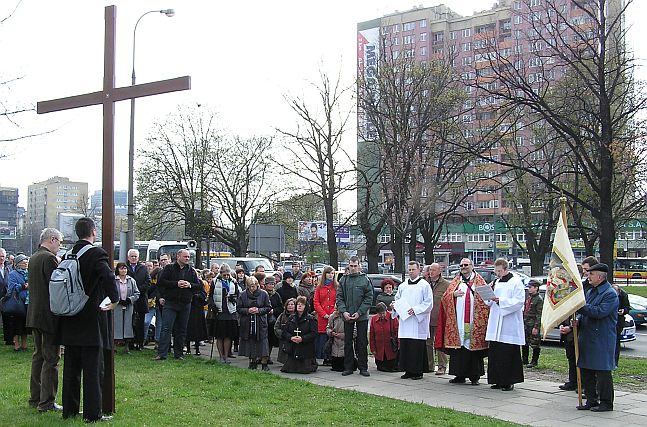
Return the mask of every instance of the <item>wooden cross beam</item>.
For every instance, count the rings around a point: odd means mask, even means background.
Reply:
[[[37,104],[37,113],[40,114],[100,104],[103,106],[103,164],[102,187],[102,246],[108,254],[110,260],[114,259],[113,255],[114,247],[114,126],[115,102],[134,98],[190,89],[191,85],[189,76],[125,87],[115,88],[115,72],[116,8],[113,4],[105,8],[104,74],[102,90],[95,92],[63,98],[39,102]],[[106,355],[104,368],[103,409],[104,413],[115,413],[114,368],[114,349]]]

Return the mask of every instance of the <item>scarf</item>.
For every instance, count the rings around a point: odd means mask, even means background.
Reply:
[[[471,335],[471,299],[473,291],[472,288],[471,281],[475,275],[474,275],[473,271],[468,278],[461,276],[462,280],[466,285],[468,289],[465,295],[465,299],[464,320],[463,318],[464,326],[464,335],[465,339],[470,339]]]
[[[333,279],[324,279],[324,286],[328,286],[332,284],[333,283]]]

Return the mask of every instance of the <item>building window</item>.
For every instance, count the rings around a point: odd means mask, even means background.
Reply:
[[[408,22],[403,24],[403,31],[411,31],[415,29],[415,22]]]
[[[462,58],[462,64],[463,66],[467,66],[472,64],[473,58],[470,56]]]
[[[425,28],[427,25],[426,20],[423,19],[423,20],[418,21],[419,25],[419,28]]]
[[[521,1],[515,1],[514,4],[514,9],[517,10],[521,10],[522,6]]]
[[[426,56],[427,54],[427,47],[424,47],[424,46],[420,48],[420,56]]]
[[[415,41],[415,36],[411,35],[408,35],[403,37],[403,44],[405,45],[409,44],[413,44]]]
[[[517,24],[522,24],[523,20],[522,16],[520,15],[515,15],[514,19],[514,23]]]
[[[468,234],[467,237],[467,241],[470,242],[489,242],[490,240],[490,234],[485,234],[481,233],[479,234]]]
[[[392,59],[394,60],[398,59],[399,55],[399,51],[395,50],[393,50],[392,53]]]
[[[427,33],[425,32],[426,33],[421,33],[419,36],[419,40],[422,42],[426,42],[427,40]]]
[[[444,39],[444,33],[442,32],[437,32],[433,34],[433,42],[436,43],[442,42]]]
[[[453,31],[451,32],[450,33],[450,40],[455,40],[456,38],[456,33],[457,32]]]
[[[462,44],[462,51],[465,52],[470,51],[471,47],[471,45],[469,42],[467,43]]]
[[[413,49],[408,49],[410,50],[405,50],[404,57],[407,58],[413,58],[415,55],[415,50]]]
[[[542,5],[541,4],[541,0],[530,0],[530,7],[534,7]]]
[[[392,28],[392,33],[396,33],[400,32],[400,28],[399,24],[394,24]]]
[[[465,37],[470,37],[471,35],[471,29],[469,28],[462,30],[462,36]]]
[[[394,46],[398,46],[399,44],[399,37],[396,37],[392,39],[392,45]]]

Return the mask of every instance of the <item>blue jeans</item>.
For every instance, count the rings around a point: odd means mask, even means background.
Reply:
[[[155,330],[155,340],[158,344],[159,343],[163,324],[162,312],[163,310],[158,306],[160,305],[156,306],[155,317],[156,321]]]
[[[182,357],[190,311],[191,303],[178,303],[166,301],[164,308],[164,321],[161,334],[158,355],[162,358],[166,358],[168,354],[171,340],[171,332],[173,332],[174,340],[173,350],[175,358]]]

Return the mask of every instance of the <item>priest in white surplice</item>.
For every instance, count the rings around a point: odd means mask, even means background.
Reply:
[[[495,262],[495,274],[498,278],[493,284],[495,298],[485,302],[490,306],[490,310],[485,340],[489,342],[488,363],[488,383],[492,384],[491,388],[506,391],[514,390],[514,384],[524,381],[522,360],[520,350],[521,346],[525,345],[525,336],[523,320],[523,311],[525,300],[525,289],[520,277],[514,275],[508,271],[508,260],[498,258]]]
[[[429,324],[433,303],[433,293],[429,283],[420,277],[421,269],[418,261],[411,261],[408,266],[409,278],[399,285],[392,307],[392,316],[399,318],[398,337],[400,341],[400,348],[399,359],[400,369],[406,371],[400,378],[418,380],[423,378],[423,372],[428,371],[428,364],[426,350],[426,341],[429,336]]]

